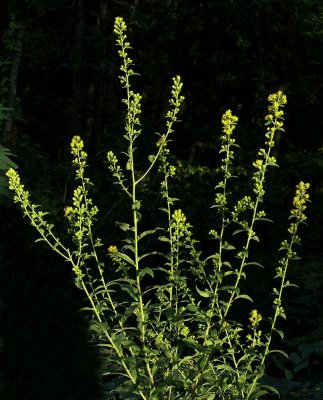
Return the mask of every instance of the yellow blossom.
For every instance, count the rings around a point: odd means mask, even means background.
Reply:
[[[64,210],[64,216],[69,219],[73,214],[74,211],[72,207],[68,206],[69,207],[65,207]]]
[[[114,245],[110,245],[108,248],[108,253],[111,254],[118,252],[118,250],[117,246]]]
[[[178,209],[174,211],[173,216],[174,220],[177,222],[183,222],[183,224],[186,220],[186,218],[182,211],[183,210]]]
[[[259,324],[262,319],[262,315],[255,309],[253,309],[250,314],[249,318],[250,324],[251,322],[251,327],[254,328]]]
[[[232,133],[237,123],[238,119],[238,117],[234,116],[231,111],[230,109],[223,114],[222,119],[223,131],[226,135],[230,136]]]
[[[121,32],[126,30],[127,28],[127,27],[122,17],[116,17],[115,20],[114,29],[114,33],[119,34]]]
[[[74,136],[71,142],[71,147],[72,153],[75,152],[77,152],[83,150],[84,146],[84,142],[83,141],[80,137],[81,136]]]

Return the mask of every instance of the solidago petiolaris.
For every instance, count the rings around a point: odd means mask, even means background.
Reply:
[[[53,233],[53,226],[46,222],[46,214],[30,201],[30,196],[21,183],[18,173],[12,169],[7,172],[9,187],[14,193],[14,201],[19,204],[43,240],[56,252],[70,263],[75,274],[76,285],[85,292],[92,318],[92,329],[98,345],[104,350],[107,361],[106,374],[118,374],[122,377],[117,391],[126,398],[132,397],[144,399],[256,399],[275,389],[260,385],[260,380],[264,373],[265,359],[271,351],[270,346],[273,333],[284,334],[275,327],[279,316],[285,318],[282,302],[283,289],[291,285],[286,277],[289,262],[296,258],[295,245],[300,243],[298,228],[306,219],[304,212],[308,201],[308,185],[302,182],[297,186],[290,218],[289,236],[281,245],[282,256],[276,268],[276,283],[273,290],[273,315],[269,317],[270,329],[265,333],[261,329],[263,317],[258,310],[245,307],[245,313],[249,318],[249,326],[245,328],[230,317],[231,305],[238,300],[252,300],[247,294],[240,292],[240,281],[246,278],[247,267],[260,264],[250,259],[251,243],[259,241],[256,231],[257,223],[267,220],[262,204],[265,194],[265,180],[268,169],[277,165],[272,151],[277,131],[283,131],[285,96],[282,92],[270,95],[264,146],[259,151],[254,165],[252,194],[242,198],[232,206],[230,195],[231,166],[234,162],[234,149],[238,147],[233,136],[238,119],[229,109],[222,117],[223,129],[220,152],[223,156],[221,165],[222,179],[216,186],[214,203],[220,222],[218,229],[210,229],[210,235],[214,244],[214,253],[204,257],[193,235],[193,229],[183,211],[174,207],[176,199],[171,196],[169,183],[177,170],[170,162],[168,145],[183,100],[181,78],[174,77],[164,133],[158,137],[155,154],[149,156],[146,170],[139,172],[136,168],[135,143],[141,132],[141,96],[132,91],[130,78],[135,74],[128,53],[130,45],[126,40],[126,26],[122,18],[116,18],[114,30],[121,59],[120,82],[125,91],[126,116],[124,137],[127,143],[125,166],[112,151],[107,152],[108,167],[121,189],[127,196],[132,221],[117,223],[125,233],[124,243],[111,243],[103,248],[101,239],[94,236],[93,229],[98,213],[89,192],[92,183],[86,175],[87,157],[82,139],[76,135],[70,143],[78,186],[74,192],[71,204],[66,206],[65,213],[72,239],[70,246],[65,244]],[[145,179],[154,168],[160,175],[160,195],[164,205],[160,210],[165,213],[165,226],[145,231],[141,229],[141,206],[143,201],[138,190]],[[148,239],[162,241],[169,250],[162,254],[155,249],[145,253]],[[227,240],[233,226],[239,227],[233,234],[241,236],[240,247],[236,248]],[[149,285],[157,272],[164,277],[163,283]],[[160,258],[159,267],[153,265],[152,256]],[[111,265],[116,270],[117,278],[111,280]]]

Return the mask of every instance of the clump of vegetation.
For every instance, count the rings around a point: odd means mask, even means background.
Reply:
[[[125,398],[158,399],[257,399],[276,389],[259,383],[265,371],[265,360],[272,351],[271,343],[274,333],[283,338],[283,332],[276,327],[278,318],[285,318],[282,297],[285,288],[292,285],[286,277],[290,262],[297,258],[295,246],[300,244],[299,227],[306,219],[304,212],[307,206],[309,184],[301,182],[297,185],[291,211],[287,238],[282,241],[280,249],[282,255],[276,267],[276,275],[273,287],[273,312],[268,318],[270,328],[264,333],[261,326],[264,318],[255,306],[245,314],[249,317],[249,325],[245,327],[231,317],[232,305],[238,301],[253,301],[250,297],[240,289],[242,280],[246,279],[248,270],[261,265],[251,258],[251,244],[259,241],[256,230],[258,223],[269,221],[262,205],[265,194],[265,181],[269,168],[277,166],[273,151],[277,132],[283,131],[285,96],[281,91],[269,96],[268,114],[265,118],[266,131],[264,144],[253,163],[252,192],[231,206],[230,189],[236,144],[234,133],[238,119],[229,109],[222,117],[221,153],[223,157],[221,165],[222,179],[215,187],[214,207],[220,222],[209,231],[214,251],[209,255],[203,255],[193,234],[193,229],[185,213],[175,206],[177,199],[172,197],[169,183],[176,173],[176,167],[171,164],[168,145],[183,101],[181,78],[177,75],[173,80],[164,133],[159,134],[155,154],[149,156],[146,170],[140,173],[136,167],[136,141],[142,133],[140,120],[141,108],[141,96],[132,90],[133,63],[128,53],[131,48],[126,35],[126,26],[122,18],[116,18],[114,30],[122,62],[120,80],[126,94],[123,102],[126,107],[125,129],[124,138],[127,144],[125,151],[126,161],[124,165],[112,151],[107,152],[108,165],[116,183],[128,198],[130,221],[117,223],[124,232],[123,243],[112,243],[105,247],[101,239],[94,236],[93,229],[99,212],[90,195],[90,189],[93,184],[86,175],[87,157],[83,141],[78,135],[71,142],[75,178],[79,184],[74,191],[72,203],[64,208],[72,243],[64,244],[54,232],[54,226],[47,222],[46,213],[33,203],[18,174],[13,168],[8,171],[9,187],[14,193],[14,198],[44,241],[70,264],[74,272],[76,286],[83,290],[88,301],[87,311],[92,315],[91,327],[98,346],[103,349],[106,359],[106,374],[120,375],[116,391]],[[165,216],[164,225],[143,231],[141,227],[143,200],[140,196],[140,187],[154,168],[158,170],[160,178],[160,198],[164,205],[159,209]],[[240,237],[238,246],[229,241],[232,234]],[[156,256],[160,258],[159,267],[155,266]],[[161,252],[159,242],[163,242],[165,251]],[[148,246],[156,246],[147,251]]]
[[[9,197],[9,193],[7,189],[6,180],[4,174],[4,173],[8,168],[12,168],[15,169],[19,167],[13,162],[11,158],[13,155],[9,149],[5,147],[0,144],[0,198],[0,202],[4,201],[3,200],[3,196],[8,197]],[[1,123],[7,119],[10,108],[6,107],[5,107],[0,104],[0,129],[2,129]]]

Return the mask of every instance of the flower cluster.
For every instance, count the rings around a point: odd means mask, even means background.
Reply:
[[[270,113],[266,116],[266,120],[272,120],[275,118],[279,119],[283,117],[284,113],[282,109],[280,108],[287,104],[287,98],[285,94],[281,91],[277,91],[279,92],[272,94],[268,96],[268,100],[270,103],[268,109]]]
[[[176,210],[175,210],[172,216],[171,225],[170,223],[171,236],[172,242],[175,247],[184,245],[190,243],[190,239],[192,235],[192,232],[190,231],[191,225],[186,221],[186,217],[182,211],[182,210],[178,209]]]
[[[129,139],[131,138],[135,140],[141,132],[140,125],[141,125],[140,120],[141,108],[141,104],[142,96],[138,93],[134,93],[133,91],[129,91],[129,100],[124,98],[123,102],[128,106],[127,123],[125,127]]]
[[[309,196],[307,192],[310,186],[309,183],[300,182],[296,187],[295,195],[293,199],[293,207],[290,214],[290,219],[294,220],[292,221],[288,229],[290,236],[289,240],[282,241],[280,250],[285,252],[285,256],[280,259],[276,268],[276,278],[281,279],[280,288],[274,288],[273,291],[275,297],[273,305],[275,312],[275,317],[280,316],[285,318],[284,309],[282,306],[281,297],[283,288],[287,287],[291,285],[286,279],[286,275],[290,260],[297,258],[297,253],[293,249],[295,244],[301,244],[300,237],[297,235],[299,224],[303,223],[306,219],[304,212],[307,207],[306,204],[309,200]]]
[[[238,147],[235,143],[235,139],[232,138],[232,135],[238,121],[238,117],[234,116],[231,111],[232,110],[227,110],[222,117],[222,128],[223,134],[221,137],[221,146],[220,153],[225,153],[225,155],[222,159],[221,169],[224,173],[224,180],[222,185],[225,190],[226,179],[230,179],[231,175],[229,168],[234,158],[234,152],[230,149],[234,146]]]
[[[169,152],[167,145],[168,141],[168,137],[173,131],[173,125],[177,122],[178,118],[178,114],[181,106],[185,98],[181,93],[183,86],[180,75],[173,78],[171,97],[169,103],[171,107],[166,116],[166,124],[167,130],[166,134],[161,135],[159,139],[156,144],[158,150],[158,154],[160,158],[160,162],[159,171],[163,173],[165,177],[164,181],[162,184],[162,189],[163,197],[168,198],[167,188],[165,188],[165,181],[169,177],[174,177],[176,170],[175,166],[171,165],[168,160]]]
[[[36,228],[42,238],[54,251],[58,253],[67,260],[69,259],[69,250],[63,246],[59,239],[53,234],[52,230],[54,225],[48,223],[45,219],[45,216],[49,213],[39,210],[39,205],[33,204],[30,200],[30,196],[29,191],[25,190],[24,186],[21,182],[20,177],[17,171],[12,168],[6,172],[6,176],[8,177],[9,189],[14,192],[14,202],[19,204],[23,211],[23,215],[27,217],[30,221],[32,226]]]
[[[240,199],[234,207],[234,209],[232,212],[232,216],[234,221],[239,222],[239,216],[242,212],[243,213],[248,210],[252,210],[255,206],[255,204],[252,200],[250,196],[245,196],[241,199]]]
[[[108,252],[109,254],[113,254],[117,252],[118,252],[118,250],[117,246],[113,245],[110,245],[108,248]]]
[[[184,225],[186,221],[186,217],[182,211],[183,210],[178,209],[176,210],[175,210],[173,214],[173,218],[176,224],[179,225],[184,226]]]
[[[305,183],[301,181],[297,186],[295,196],[293,200],[293,207],[294,207],[291,211],[291,216],[295,217],[298,222],[304,222],[306,219],[304,212],[307,207],[305,203],[309,201],[309,195],[307,192],[308,188],[309,190],[310,185],[309,183]]]
[[[87,154],[84,150],[84,143],[80,136],[74,136],[71,141],[71,153],[74,157],[73,164],[76,168],[76,178],[81,181],[79,186],[74,190],[72,202],[74,206],[67,206],[64,210],[64,215],[68,220],[70,227],[70,231],[73,235],[73,240],[78,246],[78,253],[84,244],[85,237],[87,237],[91,240],[92,235],[91,228],[94,218],[98,214],[98,209],[95,205],[94,207],[92,199],[88,196],[88,189],[92,184],[89,178],[85,177],[84,174],[87,161]]]
[[[233,115],[230,109],[223,114],[222,119],[223,120],[221,120],[223,128],[222,128],[225,135],[230,136],[231,136],[235,128],[238,121],[238,117]]]
[[[123,62],[119,70],[123,73],[119,77],[122,87],[126,89],[127,95],[123,101],[127,107],[127,113],[125,130],[129,141],[136,139],[141,132],[140,125],[140,121],[139,117],[141,113],[141,95],[130,90],[130,77],[136,74],[131,67],[134,61],[128,56],[128,50],[131,49],[130,43],[126,41],[127,36],[125,33],[127,29],[126,25],[121,17],[117,17],[115,20],[114,31],[117,37],[116,42],[117,46],[121,48],[118,53]]]
[[[171,97],[169,101],[169,102],[171,106],[171,110],[168,111],[166,115],[167,122],[167,126],[168,128],[172,128],[173,123],[177,122],[177,117],[181,106],[185,98],[181,93],[183,87],[183,83],[181,81],[181,76],[177,76],[173,78],[173,83],[171,93]]]
[[[130,67],[132,64],[132,59],[128,55],[127,50],[131,49],[130,43],[126,41],[127,35],[125,34],[127,27],[122,17],[118,17],[115,19],[114,32],[117,36],[116,43],[120,48],[118,52],[119,56],[123,59],[123,63],[120,68],[124,75],[119,76],[120,81],[122,86],[127,89],[130,87],[129,82],[129,78],[131,75],[135,75],[135,73]]]
[[[268,166],[277,166],[275,157],[270,154],[272,149],[275,145],[275,136],[277,131],[284,131],[283,127],[284,113],[283,108],[287,101],[286,95],[279,91],[277,93],[271,94],[268,98],[269,103],[268,110],[268,114],[265,118],[267,128],[265,136],[267,140],[265,143],[268,149],[261,148],[258,153],[258,159],[252,164],[256,169],[253,175],[254,185],[254,192],[261,201],[265,193],[264,187],[265,175]]]
[[[247,335],[247,339],[250,343],[250,347],[262,346],[261,345],[261,339],[262,331],[258,329],[259,324],[262,320],[262,315],[255,309],[253,309],[250,314],[249,318],[250,324],[250,328],[252,329],[253,333],[252,335],[250,334]]]
[[[126,31],[127,27],[122,17],[117,17],[115,18],[114,33],[119,36],[123,34]]]
[[[235,143],[235,139],[232,138],[232,134],[237,124],[238,118],[232,114],[231,110],[227,110],[222,117],[222,128],[223,134],[221,137],[221,148],[219,152],[224,154],[220,168],[223,174],[223,180],[219,182],[215,189],[221,190],[215,194],[214,203],[213,208],[217,208],[218,213],[221,214],[222,224],[222,234],[219,235],[215,230],[211,230],[210,234],[216,239],[222,240],[221,237],[223,233],[224,226],[230,222],[226,215],[228,211],[228,203],[227,182],[232,176],[230,169],[230,165],[233,163],[234,157],[234,152],[232,149],[233,146],[239,147]]]
[[[250,324],[251,322],[251,327],[253,328],[257,327],[262,319],[262,315],[255,309],[253,309],[250,314],[249,318]]]
[[[17,202],[21,202],[24,204],[28,203],[28,199],[30,195],[29,192],[24,189],[24,185],[22,183],[21,185],[20,177],[17,171],[12,168],[10,168],[6,173],[7,178],[8,176],[9,182],[9,189],[13,191],[14,191],[15,195],[14,196],[14,201]]]
[[[6,175],[9,180],[9,190],[14,191],[14,203],[20,203],[21,208],[23,209],[24,215],[30,218],[32,225],[36,227],[41,234],[45,236],[49,234],[53,226],[47,223],[44,218],[47,213],[39,210],[37,205],[31,203],[29,198],[30,196],[29,191],[25,190],[24,186],[21,182],[20,177],[17,171],[12,168],[7,171]]]
[[[82,139],[78,136],[77,135],[73,137],[71,143],[71,154],[76,157],[77,157],[80,155],[81,158],[86,158],[87,156],[87,155],[83,149],[84,149],[84,143]]]

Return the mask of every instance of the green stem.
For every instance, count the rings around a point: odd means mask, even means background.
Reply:
[[[112,346],[114,350],[119,358],[122,365],[127,375],[130,379],[133,384],[136,385],[136,380],[133,376],[122,358],[123,358],[123,353],[118,349],[109,333],[106,329],[106,328],[101,325],[101,327],[108,341]],[[83,289],[85,292],[91,304],[93,311],[94,312],[97,319],[102,324],[102,320],[98,311],[93,301],[91,296],[88,291],[83,279],[81,279]],[[145,400],[149,400],[147,398],[142,391],[139,391],[141,398]]]
[[[40,228],[36,221],[34,221],[29,211],[27,206],[24,205],[24,202],[22,198],[18,193],[15,186],[15,191],[17,196],[18,196],[21,207],[24,211],[24,213],[29,219],[38,232],[44,240],[49,246],[51,248],[57,253],[61,256],[67,261],[69,261],[71,256],[71,253],[69,249],[63,246],[57,237],[49,230],[48,231],[47,235],[45,235],[44,231],[45,230]],[[47,236],[53,237],[52,238],[55,243],[56,244],[51,243]],[[30,207],[33,213],[33,211],[34,211],[28,202],[29,209]],[[59,246],[62,250],[61,252],[58,248]],[[43,220],[38,222],[43,223]]]
[[[267,341],[259,366],[263,365],[268,355],[272,337],[276,323],[276,321],[279,315],[279,309],[281,302],[282,294],[285,284],[286,277],[289,264],[289,259],[287,256],[282,278],[281,279],[281,283],[279,292],[277,297],[278,301],[278,303],[275,308],[275,311]],[[248,400],[258,380],[258,376],[255,376],[255,377],[251,385],[247,394],[247,398]],[[292,251],[292,249],[294,242],[294,236],[293,236],[289,245],[289,247],[287,251],[287,254]]]
[[[257,196],[250,225],[248,232],[246,244],[243,249],[244,250],[240,266],[235,283],[234,288],[231,293],[229,300],[226,305],[226,308],[223,315],[220,319],[225,319],[230,309],[235,297],[236,293],[236,289],[238,288],[241,278],[244,267],[245,267],[247,255],[249,248],[250,241],[254,234],[253,229],[258,209],[259,202],[262,201],[262,196],[258,193]],[[265,174],[266,174],[272,147],[273,147],[274,137],[276,131],[277,130],[273,129],[270,137],[268,141],[268,149],[265,155],[265,160],[263,168],[260,179],[261,183],[263,183],[265,179]],[[274,118],[273,125],[275,129],[278,123],[277,118]]]

